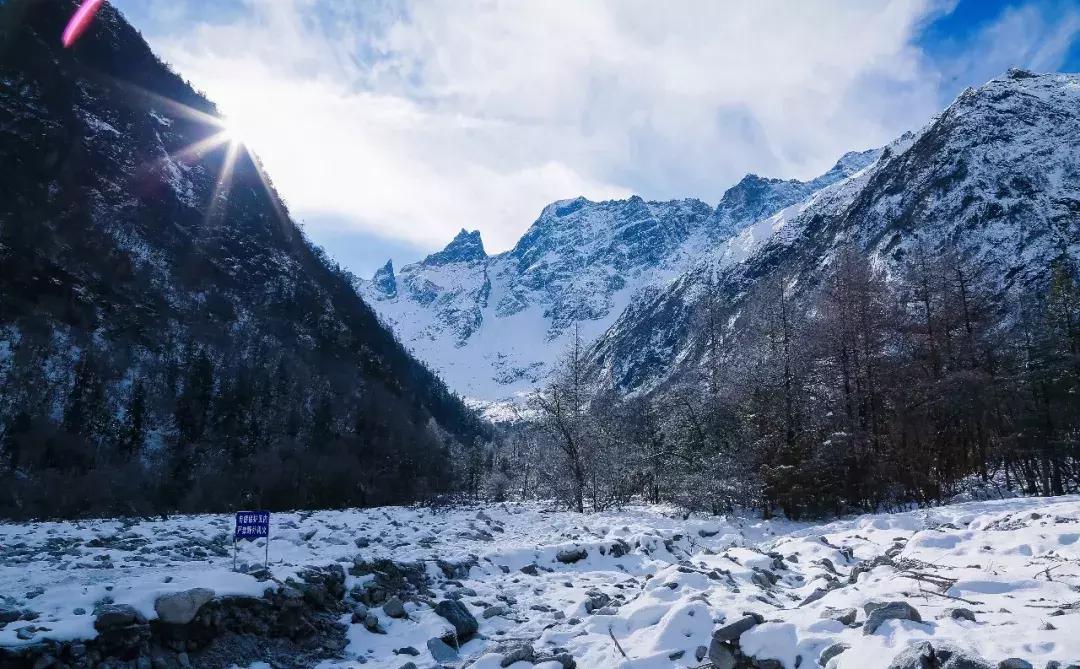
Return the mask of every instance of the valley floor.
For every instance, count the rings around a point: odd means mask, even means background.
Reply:
[[[429,643],[453,628],[432,606],[447,599],[459,601],[478,623],[478,632],[442,665],[483,669],[498,667],[558,669],[569,665],[568,654],[583,669],[708,666],[713,632],[753,612],[763,619],[726,648],[754,666],[814,667],[825,649],[840,641],[848,646],[828,665],[840,669],[887,667],[896,655],[916,641],[951,642],[997,666],[1004,658],[1022,658],[1040,669],[1052,661],[1080,663],[1080,496],[972,502],[904,513],[866,515],[824,524],[690,516],[662,507],[637,507],[592,515],[548,511],[537,505],[510,504],[443,510],[396,508],[273,514],[269,555],[272,580],[233,571],[232,515],[189,516],[160,521],[101,521],[0,524],[0,646],[9,649],[55,640],[95,638],[95,611],[105,604],[130,604],[150,621],[157,617],[155,602],[160,595],[200,587],[225,595],[263,596],[267,584],[297,578],[305,566],[340,563],[347,573],[339,621],[347,626],[341,660],[324,660],[322,666],[433,667],[444,646]],[[425,582],[396,612],[381,559],[408,567]],[[885,618],[872,634],[864,606],[876,602],[905,602],[915,610],[891,607],[913,620]],[[262,544],[242,545],[241,570],[262,567]]]

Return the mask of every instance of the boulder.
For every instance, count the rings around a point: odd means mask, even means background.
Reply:
[[[737,665],[737,657],[734,648],[727,642],[718,640],[714,637],[708,650],[708,657],[714,669],[735,669]]]
[[[168,624],[185,625],[191,622],[195,617],[199,609],[205,604],[213,599],[215,595],[214,591],[206,588],[196,588],[191,590],[162,594],[155,600],[154,607],[160,622]]]
[[[824,649],[820,654],[818,660],[818,664],[825,667],[829,661],[833,658],[850,649],[850,645],[842,642],[836,642]]]
[[[396,596],[390,598],[383,606],[383,610],[386,615],[392,618],[400,619],[408,617],[402,600]]]
[[[977,655],[947,642],[938,642],[932,643],[924,641],[913,644],[894,657],[887,669],[994,669],[991,664]]]
[[[132,625],[139,625],[147,623],[145,617],[130,605],[119,605],[112,604],[99,607],[96,611],[94,626],[99,633],[128,627]]]
[[[503,604],[496,604],[486,608],[482,613],[482,618],[487,619],[498,616],[506,615],[508,612],[508,607]]]
[[[527,643],[522,643],[502,652],[503,657],[500,663],[500,667],[508,667],[516,662],[525,661],[530,663],[534,662],[535,654],[533,647]]]
[[[998,669],[1034,669],[1033,665],[1029,662],[1020,658],[1008,658],[998,663]]]
[[[462,602],[447,599],[439,602],[435,608],[435,613],[450,622],[456,632],[456,638],[451,636],[450,641],[454,641],[458,644],[468,641],[478,631],[479,623]],[[443,637],[444,642],[448,637]]]
[[[608,605],[611,601],[611,597],[608,595],[598,591],[592,590],[587,592],[586,593],[585,609],[587,613],[592,613],[601,609]]]
[[[556,555],[556,560],[561,563],[567,564],[571,564],[587,558],[588,554],[587,549],[576,547],[572,548],[559,550]]]
[[[976,618],[974,612],[969,609],[960,607],[962,608],[953,608],[948,611],[950,618],[957,620],[966,620],[972,622],[976,622]]]
[[[714,642],[719,641],[727,642],[736,641],[745,632],[764,621],[763,617],[757,614],[750,614],[734,622],[719,628],[714,631],[712,638]]]
[[[922,619],[918,611],[907,602],[895,601],[874,607],[870,610],[863,628],[863,633],[868,635],[875,633],[880,626],[887,620],[907,620],[921,623]]]
[[[432,638],[427,643],[427,647],[433,658],[436,662],[443,663],[452,662],[458,659],[458,654],[456,650],[441,639],[437,638]]]
[[[834,620],[844,625],[849,626],[855,623],[857,616],[857,609],[853,608],[845,609],[838,609],[828,608],[820,614],[821,619],[830,620]]]

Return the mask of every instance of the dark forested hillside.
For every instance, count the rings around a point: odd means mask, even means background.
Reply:
[[[75,5],[69,0],[10,0],[0,3],[0,354],[0,514],[35,515],[224,508],[240,505],[274,507],[368,504],[409,500],[452,487],[457,450],[471,448],[486,437],[486,429],[436,377],[406,353],[352,289],[348,276],[306,240],[248,151],[224,139],[214,106],[156,58],[136,31],[107,3],[83,38],[71,49],[63,49],[59,36]]]

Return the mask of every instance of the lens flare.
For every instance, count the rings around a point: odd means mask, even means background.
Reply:
[[[68,23],[62,35],[62,42],[65,48],[70,47],[89,26],[95,14],[100,8],[105,0],[85,0],[76,11]]]

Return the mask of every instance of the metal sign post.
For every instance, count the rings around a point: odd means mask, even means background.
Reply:
[[[259,538],[265,538],[264,569],[268,569],[268,560],[270,512],[266,511],[242,511],[236,513],[234,536],[234,561],[233,568],[235,572],[238,547],[238,542],[246,540],[255,540]]]

